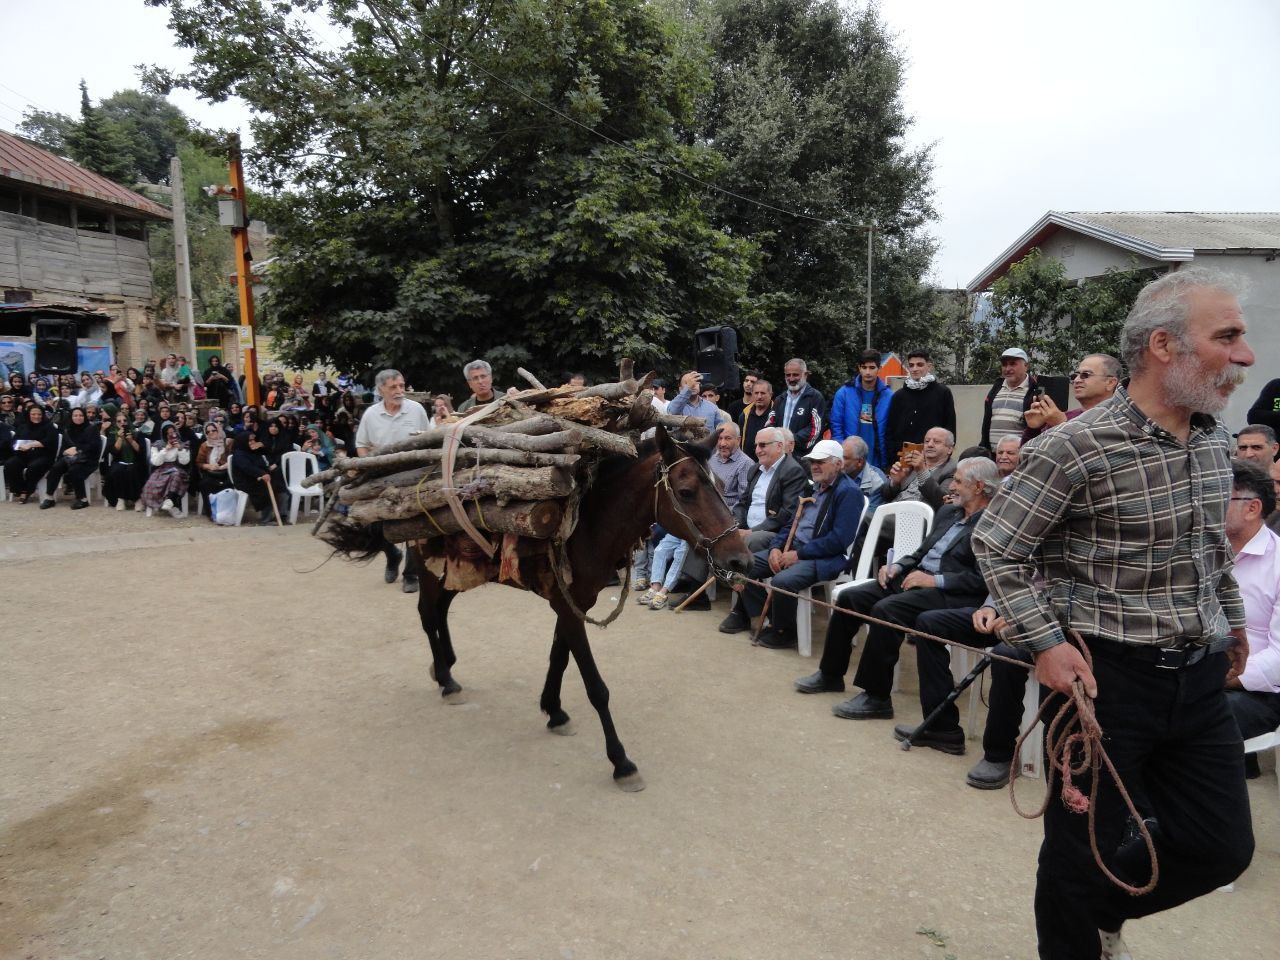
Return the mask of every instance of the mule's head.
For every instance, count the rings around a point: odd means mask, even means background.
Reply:
[[[659,475],[656,492],[656,520],[669,532],[679,536],[696,549],[709,549],[717,565],[732,572],[748,573],[754,561],[736,530],[736,523],[720,492],[719,486],[708,465],[716,440],[715,435],[702,442],[676,443],[659,424],[655,434],[660,458]]]

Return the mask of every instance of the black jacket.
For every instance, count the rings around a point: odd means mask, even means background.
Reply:
[[[980,445],[993,452],[1000,438],[990,438],[990,432],[993,400],[1004,384],[1003,379],[996,381],[988,392],[984,401],[984,416],[981,431]],[[1033,374],[1028,374],[1028,388],[1023,400],[1023,415],[1021,435],[1023,444],[1040,433],[1042,428],[1033,430],[1027,427],[1025,420],[1025,413],[1036,398],[1036,391],[1039,386],[1038,378]]]
[[[921,443],[927,431],[935,427],[943,427],[955,434],[956,420],[954,399],[948,386],[936,381],[920,389],[912,389],[904,386],[895,392],[889,407],[885,443],[886,462],[891,465],[897,458],[903,442]]]
[[[824,398],[814,387],[805,382],[789,422],[782,423],[785,412],[788,392],[785,388],[776,395],[773,408],[775,416],[773,425],[789,428],[795,436],[795,448],[797,455],[802,455],[810,450],[822,436],[825,426],[827,407]]]
[[[800,497],[807,495],[810,483],[804,469],[793,456],[784,455],[778,464],[775,474],[765,497],[766,519],[756,529],[774,532],[779,531],[784,518],[794,515],[795,506]],[[745,489],[733,512],[740,528],[748,530],[747,517],[755,488],[761,473],[761,466],[757,462],[749,470]]]
[[[1263,387],[1257,399],[1248,411],[1246,420],[1248,424],[1257,424],[1269,426],[1280,435],[1280,379],[1273,379]]]
[[[961,598],[969,597],[976,606],[987,596],[987,587],[977,565],[971,542],[971,535],[981,516],[980,511],[972,517],[958,538],[942,556],[939,573],[945,577],[944,593]],[[964,519],[964,513],[960,507],[952,505],[944,508],[936,514],[932,530],[919,549],[901,561],[895,561],[899,568],[890,585],[898,587],[906,574],[917,568],[934,545],[953,524]]]

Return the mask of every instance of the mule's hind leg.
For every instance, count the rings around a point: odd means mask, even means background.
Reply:
[[[614,781],[621,789],[632,792],[644,789],[645,784],[636,766],[627,756],[615,729],[608,706],[609,691],[599,671],[589,646],[584,625],[571,616],[561,615],[558,619],[557,633],[566,637],[569,648],[578,666],[589,700],[599,715],[605,739],[607,756],[614,766]]]
[[[549,718],[547,724],[548,729],[557,734],[570,735],[575,732],[570,725],[570,716],[562,709],[561,700],[562,679],[568,663],[570,653],[568,644],[557,626],[551,648],[547,675],[540,701],[540,708]]]
[[[456,698],[463,688],[452,678],[451,669],[456,661],[447,624],[448,609],[455,592],[444,589],[442,582],[427,570],[421,562],[416,549],[411,549],[410,555],[418,570],[420,589],[418,596],[418,608],[421,624],[428,637],[433,661],[430,674],[440,687],[442,696],[454,702],[460,702],[460,698]]]

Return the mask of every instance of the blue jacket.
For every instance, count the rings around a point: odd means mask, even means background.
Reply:
[[[889,407],[894,391],[879,377],[872,392],[862,388],[861,378],[856,376],[838,389],[832,402],[829,420],[832,438],[839,442],[852,435],[860,436],[868,445],[868,462],[883,470],[889,461],[886,437]]]
[[[837,476],[823,504],[815,525],[813,538],[798,548],[797,553],[801,559],[817,561],[819,578],[823,580],[835,579],[844,568],[846,561],[845,553],[857,535],[865,501],[861,488],[841,472]],[[791,516],[776,533],[771,548],[782,549],[790,532]]]

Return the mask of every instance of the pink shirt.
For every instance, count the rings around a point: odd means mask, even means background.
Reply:
[[[1280,538],[1264,525],[1237,554],[1232,572],[1239,586],[1246,612],[1249,655],[1245,669],[1240,678],[1243,688],[1251,691],[1280,693]]]

